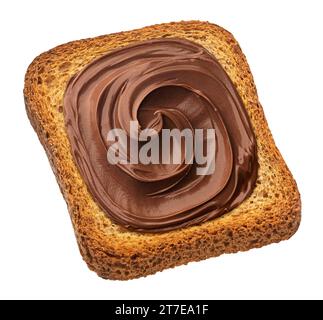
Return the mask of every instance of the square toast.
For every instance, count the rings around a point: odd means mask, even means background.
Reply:
[[[94,38],[70,42],[52,49],[38,56],[28,68],[25,79],[24,95],[26,108],[29,119],[45,150],[63,195],[66,201],[81,254],[90,269],[94,271],[102,278],[125,280],[153,274],[161,270],[223,254],[248,250],[290,238],[296,231],[300,223],[301,202],[296,183],[275,144],[259,102],[255,85],[247,61],[238,44],[231,33],[216,25],[207,22],[189,21],[155,25],[136,30],[101,36]],[[236,208],[220,217],[198,225],[161,233],[143,233],[130,231],[112,222],[95,202],[81,176],[73,159],[64,123],[63,98],[68,81],[91,61],[115,49],[140,41],[165,37],[172,37],[188,39],[201,45],[215,56],[229,76],[242,99],[252,124],[257,141],[257,151],[259,166],[257,182],[252,194]]]

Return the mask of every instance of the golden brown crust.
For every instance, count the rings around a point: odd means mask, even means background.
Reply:
[[[261,107],[251,73],[245,58],[237,42],[229,32],[218,26],[207,22],[190,21],[156,25],[131,31],[71,42],[57,47],[38,56],[29,67],[26,74],[24,91],[27,114],[46,152],[68,207],[81,253],[89,268],[104,278],[124,280],[143,276],[175,266],[227,253],[243,251],[287,239],[295,233],[299,226],[301,206],[299,193],[295,182],[274,142]],[[73,160],[64,125],[62,100],[66,85],[71,76],[77,72],[92,60],[109,51],[136,41],[162,37],[182,37],[201,44],[216,57],[230,76],[243,100],[250,117],[257,138],[258,154],[260,168],[256,187],[251,196],[238,207],[229,213],[217,219],[195,226],[160,234],[143,234],[129,231],[111,222],[93,200],[84,183]]]

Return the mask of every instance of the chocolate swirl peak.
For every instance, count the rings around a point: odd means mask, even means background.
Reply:
[[[258,168],[255,137],[246,111],[242,101],[230,79],[217,60],[201,46],[187,40],[174,38],[152,40],[136,43],[108,53],[93,61],[70,80],[65,93],[64,102],[64,112],[68,136],[75,162],[94,199],[111,220],[129,229],[144,232],[161,232],[197,224],[220,216],[237,206],[252,192],[257,176]],[[116,128],[123,129],[130,136],[130,121],[138,121],[140,131],[144,128],[154,128],[159,134],[162,128],[195,129],[215,129],[216,136],[215,171],[208,175],[196,175],[196,160],[186,164],[112,164],[107,161],[107,152],[109,145],[107,137],[109,131]]]

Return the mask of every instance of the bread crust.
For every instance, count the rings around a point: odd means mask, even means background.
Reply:
[[[63,195],[67,203],[80,251],[89,268],[103,278],[125,280],[153,274],[161,270],[223,254],[249,250],[290,238],[298,229],[301,218],[301,202],[296,183],[275,144],[259,101],[253,79],[245,57],[233,36],[223,28],[207,22],[189,21],[154,25],[140,29],[66,43],[50,50],[37,57],[28,68],[25,78],[24,95],[27,115],[45,150]],[[216,57],[228,74],[235,85],[247,109],[257,140],[259,171],[256,187],[250,197],[235,209],[219,218],[194,226],[158,234],[132,232],[111,222],[94,201],[77,169],[72,156],[69,143],[65,129],[63,111],[63,97],[66,85],[70,78],[92,60],[114,49],[138,41],[162,37],[181,37],[201,44]]]

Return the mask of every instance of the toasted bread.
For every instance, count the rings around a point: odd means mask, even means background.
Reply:
[[[24,92],[27,114],[46,152],[62,193],[67,203],[81,254],[91,270],[104,278],[124,280],[149,275],[161,270],[223,254],[247,250],[290,238],[298,230],[301,209],[300,198],[296,183],[275,144],[264,115],[247,61],[237,42],[229,32],[218,26],[207,22],[191,21],[155,25],[140,29],[71,42],[57,47],[38,56],[29,67],[26,74]],[[66,86],[70,78],[90,62],[112,50],[119,48],[134,42],[162,37],[171,37],[184,38],[200,44],[216,57],[233,82],[244,103],[256,136],[259,167],[257,183],[251,195],[235,209],[216,219],[193,226],[162,233],[143,233],[130,231],[112,222],[93,199],[74,162],[64,123],[63,98]]]

